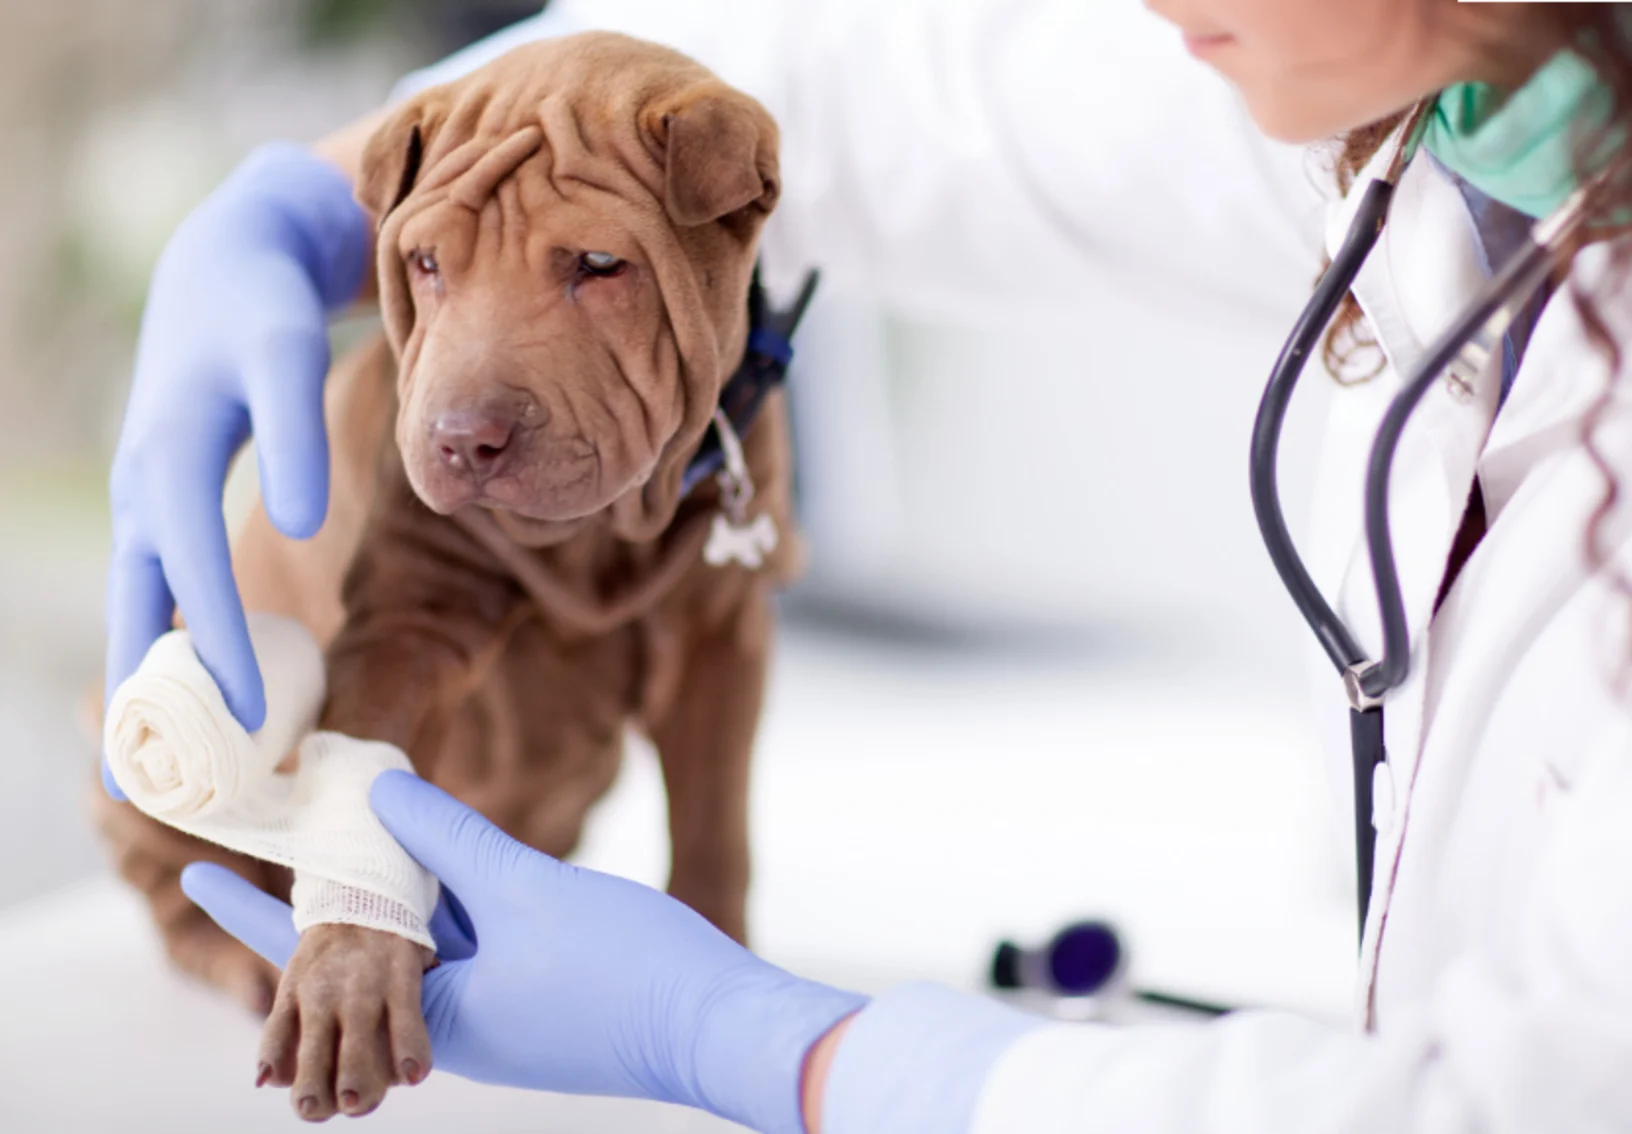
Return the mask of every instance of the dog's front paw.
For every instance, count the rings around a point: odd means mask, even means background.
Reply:
[[[291,1086],[291,1101],[299,1117],[308,1121],[324,1121],[338,1113],[359,1117],[377,1108],[391,1084],[419,1084],[431,1068],[431,1049],[421,1010],[422,976],[433,957],[422,947],[395,935],[353,926],[319,925],[305,931],[284,973],[263,1034],[257,1085]]]

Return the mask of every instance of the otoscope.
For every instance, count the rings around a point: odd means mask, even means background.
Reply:
[[[1028,950],[1006,940],[997,945],[988,976],[993,989],[1019,994],[1031,1005],[1053,1016],[1068,1019],[1100,1019],[1113,1014],[1119,1002],[1131,1002],[1208,1017],[1219,1017],[1233,1010],[1215,1003],[1129,986],[1125,978],[1127,953],[1115,928],[1107,922],[1090,920],[1069,924],[1042,947]]]

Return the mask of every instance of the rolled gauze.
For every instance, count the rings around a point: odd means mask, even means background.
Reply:
[[[390,932],[434,949],[428,926],[438,895],[438,882],[400,847],[374,815],[367,799],[374,777],[386,769],[413,770],[404,752],[392,745],[313,731],[326,694],[322,650],[303,625],[277,615],[251,614],[250,636],[265,684],[267,713],[263,727],[252,735],[236,721],[184,630],[172,632],[155,643],[136,672],[116,689],[105,722],[104,746],[114,778],[135,806],[162,823],[229,849],[294,870],[292,902],[297,930],[318,924],[350,924]],[[298,753],[294,766],[281,769],[290,753]]]

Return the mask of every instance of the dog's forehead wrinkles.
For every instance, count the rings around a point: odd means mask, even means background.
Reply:
[[[539,152],[544,143],[543,131],[535,125],[515,132],[492,148],[450,186],[449,200],[479,212],[487,200],[522,164]]]
[[[537,153],[544,159],[540,171],[559,193],[567,195],[575,182],[632,200],[644,198],[660,211],[664,192],[663,168],[641,145],[627,145],[623,134],[636,135],[639,125],[631,120],[628,129],[586,133],[581,112],[571,99],[552,95],[531,110],[532,121],[515,122],[513,109],[496,110],[502,101],[490,98],[459,107],[435,137],[424,158],[421,173],[409,197],[423,197],[445,189],[452,200],[474,210]]]
[[[521,92],[505,84],[464,82],[453,97],[441,102],[444,112],[427,145],[424,159],[427,168],[441,163],[458,151],[474,143],[485,148],[533,122],[532,116],[516,114]]]
[[[578,106],[573,101],[556,94],[543,99],[539,106],[539,122],[557,153],[569,162],[593,152],[592,142],[585,132]]]
[[[550,178],[559,193],[570,194],[571,182],[601,190],[632,202],[643,199],[661,209],[662,170],[642,148],[633,156],[618,142],[625,131],[613,129],[587,134],[580,109],[570,99],[551,97],[540,105],[540,124],[552,155]],[[603,143],[602,149],[596,146],[597,139]],[[629,133],[639,128],[632,124]]]
[[[467,173],[492,149],[492,139],[474,137],[468,139],[439,158],[427,158],[423,161],[419,178],[399,209],[428,196],[444,197],[450,187]]]
[[[517,125],[518,112],[523,106],[526,95],[524,88],[501,85],[497,87],[479,91],[478,97],[483,99],[476,125],[476,132],[480,135],[505,134]]]
[[[527,233],[526,212],[520,200],[519,186],[514,178],[501,183],[495,194],[491,208],[496,215],[493,238],[497,251],[501,256],[506,250],[515,249],[527,260]]]

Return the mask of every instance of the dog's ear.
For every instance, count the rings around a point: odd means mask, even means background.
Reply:
[[[422,109],[411,104],[386,123],[371,136],[364,149],[355,196],[373,215],[377,223],[381,223],[411,192],[419,174],[425,146]]]
[[[666,209],[672,221],[682,227],[695,227],[727,218],[751,208],[761,217],[770,214],[780,193],[778,127],[767,111],[754,99],[719,82],[708,82],[657,103],[648,109],[646,127],[660,150],[666,170]]]
[[[377,265],[381,313],[392,348],[399,353],[414,324],[415,311],[402,258],[396,253],[386,232],[392,214],[412,192],[419,176],[426,149],[434,139],[436,125],[440,118],[438,109],[421,96],[409,101],[375,132],[365,145],[355,191],[356,199],[372,214],[381,234]]]

